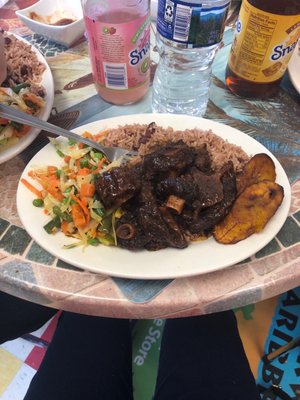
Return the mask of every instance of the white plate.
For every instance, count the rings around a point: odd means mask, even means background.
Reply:
[[[285,222],[290,207],[291,193],[288,179],[282,167],[275,157],[262,145],[249,136],[231,127],[209,120],[181,115],[159,114],[142,114],[117,117],[91,123],[76,129],[77,134],[87,130],[95,134],[100,130],[115,127],[129,123],[149,123],[154,121],[159,125],[165,127],[171,126],[177,129],[195,128],[210,129],[221,137],[244,148],[250,154],[265,152],[274,160],[276,166],[277,182],[284,187],[285,195],[283,202],[275,215],[261,233],[253,235],[245,240],[233,245],[225,245],[219,244],[212,238],[202,242],[190,244],[187,249],[181,250],[170,248],[152,252],[146,251],[139,251],[135,252],[120,248],[103,246],[83,248],[63,249],[63,245],[73,243],[75,239],[66,237],[61,233],[49,236],[42,227],[50,220],[42,211],[31,204],[35,196],[20,183],[17,192],[17,207],[20,218],[26,230],[38,244],[52,254],[73,265],[91,271],[119,277],[148,279],[159,279],[191,276],[210,272],[227,267],[245,259],[264,247],[277,233]],[[41,150],[29,163],[21,176],[29,180],[28,173],[33,166],[52,165],[60,166],[62,162],[50,144]]]
[[[296,47],[289,62],[288,67],[289,76],[292,83],[295,88],[298,92],[300,95],[300,42],[299,42]]]
[[[40,111],[39,116],[42,120],[47,121],[51,112],[52,107],[54,99],[54,86],[52,74],[50,68],[42,54],[33,46],[31,46],[32,51],[36,52],[37,58],[47,67],[43,73],[42,80],[40,83],[45,88],[46,92],[45,101],[46,103],[44,108]],[[25,148],[29,146],[37,136],[39,134],[40,130],[36,128],[31,128],[27,134],[23,137],[16,143],[10,147],[1,152],[0,153],[0,164],[5,162],[22,152]],[[30,43],[24,39],[16,35],[18,40],[22,41],[28,45],[30,45]]]

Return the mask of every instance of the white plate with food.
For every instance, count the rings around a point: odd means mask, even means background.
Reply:
[[[8,75],[5,82],[0,89],[0,99],[4,104],[11,105],[20,109],[25,112],[29,112],[36,115],[40,118],[45,121],[49,118],[54,100],[54,86],[52,74],[50,68],[45,59],[39,51],[27,41],[20,37],[10,34],[5,34],[6,39],[5,49],[5,53],[8,59]],[[0,128],[0,164],[5,162],[19,154],[30,145],[40,132],[37,128],[28,128],[16,123],[7,123],[1,119]]]
[[[300,94],[300,41],[298,41],[298,43],[293,53],[288,65],[288,70],[289,76],[293,85],[299,94]]]
[[[162,279],[191,276],[219,270],[237,263],[256,253],[273,239],[284,223],[289,212],[291,197],[290,185],[284,170],[276,158],[261,144],[246,134],[229,126],[206,119],[181,115],[157,114],[141,114],[122,116],[98,121],[76,128],[76,133],[81,134],[86,131],[95,134],[99,133],[98,138],[105,138],[106,143],[114,143],[109,138],[118,138],[120,145],[139,143],[140,137],[139,125],[134,125],[128,130],[119,127],[134,124],[142,124],[142,130],[154,121],[158,127],[153,135],[148,131],[152,141],[167,137],[170,127],[176,130],[210,130],[215,134],[209,145],[216,163],[223,163],[229,158],[237,165],[244,158],[259,153],[265,153],[274,161],[276,172],[276,182],[284,189],[284,196],[281,205],[262,231],[234,244],[226,245],[218,243],[212,236],[205,240],[189,242],[185,249],[166,248],[155,251],[141,250],[130,250],[116,246],[108,246],[101,244],[95,247],[91,245],[83,246],[78,244],[79,240],[64,234],[59,230],[54,234],[47,233],[44,227],[49,225],[49,221],[58,214],[52,215],[52,208],[56,206],[59,215],[67,210],[59,207],[63,204],[74,202],[74,193],[82,199],[93,194],[86,191],[90,182],[85,181],[85,177],[92,169],[97,170],[97,165],[102,163],[98,155],[93,155],[93,164],[87,164],[86,156],[78,153],[78,148],[71,143],[67,145],[65,139],[59,139],[54,146],[50,144],[44,147],[27,165],[22,175],[17,192],[17,207],[20,218],[26,230],[39,245],[58,258],[83,269],[112,276],[141,279]],[[34,207],[33,202],[39,194],[46,193],[38,191],[36,195],[25,186],[24,179],[39,190],[48,186],[38,186],[36,176],[40,177],[44,174],[53,178],[56,184],[52,185],[51,199],[46,197],[42,208]],[[73,191],[67,183],[75,179],[77,185],[79,176],[83,175],[84,191],[82,183],[78,193]],[[62,179],[64,187],[59,189],[66,196],[73,192],[72,197],[53,199],[61,183]],[[100,205],[96,202],[86,203],[98,213],[98,217],[93,213],[92,219],[104,216],[95,209]],[[193,132],[185,132],[184,140],[194,144],[197,139],[189,140]],[[101,243],[111,241],[111,237],[106,239],[103,234],[97,237]],[[49,215],[45,214],[46,201]],[[80,157],[80,166],[78,161],[71,159]],[[80,221],[74,213],[74,221]],[[91,238],[87,244],[95,244]],[[76,168],[76,162],[78,167],[75,173],[72,169]],[[67,156],[66,160],[60,156]],[[68,222],[64,222],[66,228]],[[69,163],[67,168],[65,162]]]

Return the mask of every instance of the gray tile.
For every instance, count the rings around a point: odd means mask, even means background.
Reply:
[[[82,272],[83,270],[77,267],[63,261],[59,259],[58,259],[57,263],[57,267],[62,268],[63,268],[75,271]]]
[[[288,247],[299,242],[300,242],[300,230],[298,224],[290,217],[288,217],[283,227],[278,234],[277,237],[280,241],[284,247]]]
[[[41,247],[35,242],[33,242],[30,248],[26,257],[28,259],[35,262],[44,264],[48,265],[52,265],[54,263],[55,257],[49,253]]]
[[[255,254],[256,258],[261,258],[277,252],[280,251],[280,247],[276,240],[274,238],[271,242],[262,249]]]
[[[294,214],[293,215],[296,220],[300,222],[300,211],[299,211]]]
[[[112,278],[113,280],[122,292],[126,298],[133,302],[138,303],[144,303],[149,301],[155,297],[167,286],[173,281],[171,280],[136,280],[117,278]]]
[[[6,251],[11,254],[15,255],[16,254],[22,255],[29,244],[31,240],[31,238],[26,231],[22,228],[13,225],[9,227],[9,228],[3,237],[0,241],[0,248]]]
[[[0,235],[2,235],[9,225],[9,222],[1,218],[0,219]]]
[[[249,257],[237,263],[237,265],[240,265],[251,262],[251,258]]]

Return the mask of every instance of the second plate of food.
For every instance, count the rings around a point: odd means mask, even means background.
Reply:
[[[18,36],[11,34],[5,34],[5,54],[8,61],[8,76],[5,82],[5,87],[1,86],[0,91],[0,101],[4,104],[11,105],[18,108],[22,111],[36,114],[41,119],[45,121],[49,118],[54,100],[54,86],[52,74],[50,68],[42,54],[26,40]],[[5,162],[19,154],[34,141],[40,131],[38,128],[24,128],[21,124],[11,123],[7,124],[3,119],[0,123],[0,164]]]
[[[145,143],[151,138],[152,142],[165,141],[166,137],[182,138],[190,146],[197,145],[202,141],[208,142],[215,161],[225,163],[229,159],[235,163],[239,163],[243,158],[243,153],[252,156],[258,153],[265,153],[273,160],[276,170],[276,182],[284,189],[284,198],[277,211],[260,233],[256,233],[245,239],[235,244],[220,244],[212,236],[205,240],[189,242],[188,246],[184,249],[166,248],[155,251],[141,250],[130,250],[112,245],[108,246],[101,244],[97,246],[73,246],[76,241],[73,237],[68,237],[59,230],[54,234],[47,233],[44,227],[50,220],[42,208],[33,207],[33,202],[36,196],[20,181],[17,192],[17,207],[20,218],[26,230],[39,245],[60,259],[85,270],[101,273],[112,276],[139,279],[164,279],[191,276],[216,271],[237,263],[256,253],[274,238],[286,220],[289,210],[291,198],[291,192],[289,182],[284,170],[276,158],[261,144],[241,131],[219,123],[206,119],[181,115],[157,114],[141,114],[124,116],[98,121],[77,128],[76,133],[81,134],[88,131],[93,134],[102,133],[99,137],[111,138],[110,143],[114,143],[116,137],[120,146]],[[56,147],[49,143],[28,164],[21,177],[37,188],[37,183],[32,177],[32,171],[50,166],[61,170],[66,161],[59,155]],[[152,130],[146,132],[146,127],[153,122],[157,125],[154,135]],[[109,134],[113,129],[113,137]],[[175,131],[184,131],[179,134]]]

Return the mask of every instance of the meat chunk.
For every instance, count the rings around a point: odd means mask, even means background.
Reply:
[[[149,154],[145,155],[143,164],[144,174],[147,176],[151,176],[156,175],[160,173],[170,173],[171,171],[175,171],[178,173],[182,172],[194,162],[196,154],[194,150],[185,144],[181,141],[177,142],[172,142],[167,144],[163,147]]]
[[[148,239],[142,228],[142,227],[138,220],[138,209],[128,211],[124,213],[121,218],[116,221],[115,232],[116,232],[117,242],[118,246],[132,250],[144,248],[148,241]]]
[[[144,247],[149,250],[158,250],[169,246],[179,248],[183,248],[187,246],[187,242],[181,230],[166,208],[160,208],[159,204],[153,194],[149,182],[143,182],[141,190],[138,198],[138,202],[135,213],[125,213],[117,223],[116,228],[116,233],[118,244],[123,247],[131,248],[140,248]],[[122,229],[128,232],[128,236],[124,237]]]
[[[206,144],[203,144],[203,145],[197,148],[195,160],[194,165],[201,171],[207,173],[211,173],[212,171],[212,163],[210,155],[208,152]]]
[[[223,185],[221,181],[220,173],[215,173],[210,175],[206,174],[193,166],[185,175],[174,178],[170,177],[163,180],[157,185],[157,193],[160,197],[165,198],[170,195],[174,195],[185,200],[187,205],[193,208],[199,208],[197,207],[205,208],[213,205],[219,202],[223,199]]]
[[[115,208],[120,206],[131,198],[138,193],[139,193],[141,185],[141,168],[140,164],[132,166],[116,167],[109,171],[102,173],[95,182],[98,195],[105,208]]]
[[[152,251],[155,244],[155,250],[169,246],[179,248],[183,248],[187,246],[187,243],[179,227],[165,208],[159,208],[157,201],[151,190],[149,183],[143,183],[141,192],[139,198],[140,205],[139,210],[139,219],[144,230],[147,234],[149,238],[149,243],[151,246]],[[145,247],[149,249],[149,246]]]
[[[221,173],[221,180],[223,187],[223,199],[219,202],[210,207],[202,210],[200,206],[198,209],[185,209],[182,214],[182,218],[180,221],[184,228],[188,230],[193,235],[203,235],[207,236],[211,234],[213,227],[225,217],[229,212],[233,204],[236,197],[236,181],[235,174],[232,162],[225,165]]]

